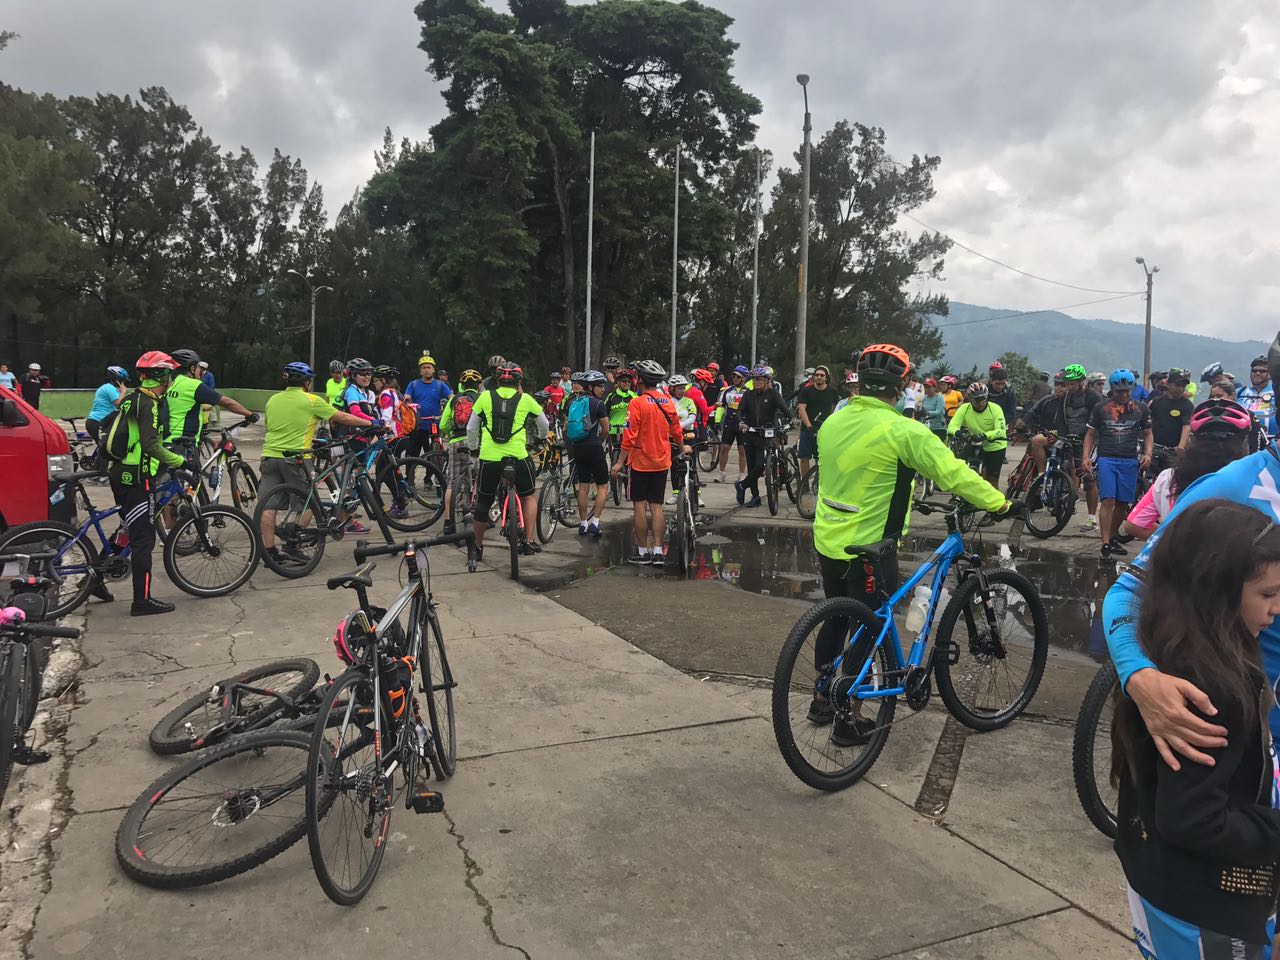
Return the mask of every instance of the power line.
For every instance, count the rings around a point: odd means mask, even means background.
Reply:
[[[1090,293],[1115,294],[1129,296],[1144,292],[1142,291],[1124,291],[1090,288],[1042,277],[1023,270],[984,254],[962,243],[951,236],[906,212],[902,210],[901,215],[932,231],[945,237],[958,247],[980,258],[1025,277],[1058,286]]]
[[[940,329],[949,327],[981,323],[1028,316],[1071,309],[1079,307],[1126,299],[1145,295],[1145,290],[1136,292],[1068,305],[1062,307],[1020,312],[984,318],[939,324],[934,325]]]

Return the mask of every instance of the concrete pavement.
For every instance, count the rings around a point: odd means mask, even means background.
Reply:
[[[0,879],[2,951],[28,957],[220,957],[246,943],[284,958],[355,945],[372,953],[418,950],[446,957],[809,957],[821,952],[853,958],[1123,958],[1137,955],[1127,938],[1123,881],[1108,844],[1079,813],[1070,782],[1070,728],[1052,710],[998,733],[964,738],[949,803],[940,819],[915,812],[935,779],[947,716],[933,707],[900,722],[868,781],[835,795],[817,794],[795,780],[779,759],[768,720],[768,691],[749,676],[710,679],[709,661],[691,662],[690,643],[665,642],[680,611],[704,609],[703,637],[747,640],[753,632],[703,601],[707,587],[789,623],[800,602],[659,578],[592,577],[602,588],[571,610],[490,570],[467,576],[452,549],[432,553],[434,582],[458,687],[459,768],[445,789],[445,816],[394,815],[390,849],[376,885],[361,906],[347,910],[329,903],[314,880],[304,843],[249,874],[206,888],[167,894],[132,884],[114,863],[113,836],[124,809],[171,761],[150,754],[145,734],[179,698],[244,666],[284,656],[311,656],[329,673],[339,671],[328,637],[354,598],[325,590],[323,578],[351,567],[349,544],[334,544],[312,578],[286,582],[261,569],[249,586],[228,599],[197,601],[164,587],[182,606],[174,616],[133,621],[125,603],[90,606],[78,698],[50,715],[49,734],[60,747],[55,763],[23,770]],[[529,572],[601,562],[595,545],[561,534]],[[395,596],[397,564],[384,558],[375,572],[374,602]],[[780,641],[771,627],[750,670],[761,674]],[[36,891],[19,900],[10,880],[34,874]],[[730,512],[724,487],[708,487],[712,508]],[[610,630],[615,606],[631,611],[623,630]],[[631,633],[658,657],[617,636]],[[15,825],[46,834],[36,843]],[[14,844],[29,866],[14,867]]]

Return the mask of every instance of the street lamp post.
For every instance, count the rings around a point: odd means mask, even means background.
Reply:
[[[811,137],[811,120],[807,96],[807,85],[810,79],[808,74],[798,74],[796,78],[802,89],[804,97],[804,111],[803,180],[801,208],[800,261],[799,292],[797,305],[795,359],[794,364],[797,386],[802,381],[806,358],[809,223]]]
[[[1159,272],[1159,266],[1148,267],[1143,257],[1137,256],[1134,261],[1143,268],[1146,279],[1146,301],[1143,372],[1144,380],[1149,380],[1151,368],[1152,298],[1154,274]]]
[[[313,372],[316,368],[315,344],[316,316],[316,303],[318,293],[323,291],[334,292],[334,288],[327,285],[313,286],[309,272],[304,274],[295,269],[290,268],[286,272],[301,278],[308,288],[310,303],[310,343],[309,364]]]
[[[756,152],[756,186],[755,203],[753,211],[754,227],[753,279],[752,292],[752,309],[751,364],[753,369],[757,361],[758,313],[759,294],[758,289],[759,247],[761,227],[761,152],[758,146]]]

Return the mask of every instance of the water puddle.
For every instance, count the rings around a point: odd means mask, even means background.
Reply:
[[[728,525],[715,527],[699,537],[689,579],[725,584],[761,595],[808,601],[822,600],[821,575],[810,528]],[[1047,608],[1053,646],[1098,659],[1106,655],[1099,614],[1103,599],[1116,575],[1115,564],[1104,564],[1098,559],[1060,553],[1024,542],[1018,545],[989,542],[981,547],[987,564],[1012,568],[1034,582]],[[610,527],[588,556],[541,576],[532,571],[521,578],[526,585],[543,592],[561,589],[577,581],[607,571],[612,576],[664,577],[661,569],[633,566],[625,562],[631,538],[627,528]],[[942,541],[939,536],[913,535],[908,537],[899,556],[903,575],[921,564]]]

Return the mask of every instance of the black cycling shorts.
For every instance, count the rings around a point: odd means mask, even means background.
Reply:
[[[570,455],[573,459],[577,482],[581,484],[594,484],[602,487],[609,483],[609,468],[603,445],[599,442],[570,445]]]
[[[478,518],[486,518],[493,503],[502,478],[505,464],[501,461],[479,461],[475,514]],[[522,497],[533,495],[535,488],[535,475],[532,459],[526,458],[513,461],[514,471],[514,485],[517,493]]]
[[[629,482],[628,499],[633,503],[640,503],[661,504],[665,501],[668,472],[664,470],[658,471],[639,471],[631,468],[629,475]]]
[[[731,447],[736,441],[740,448],[744,445],[744,437],[738,417],[735,413],[732,417],[727,415],[721,427],[721,446]]]

